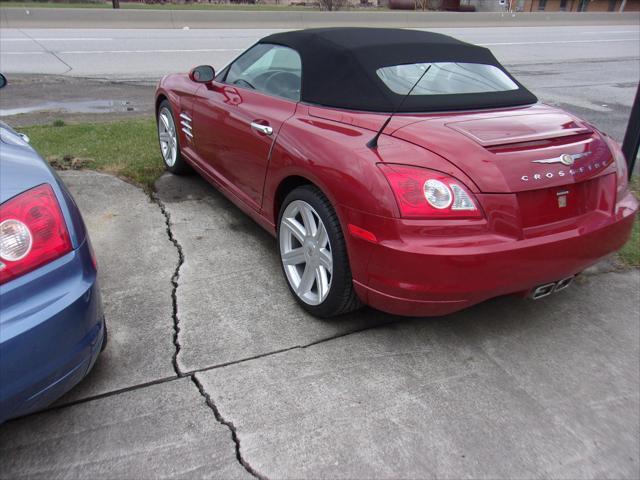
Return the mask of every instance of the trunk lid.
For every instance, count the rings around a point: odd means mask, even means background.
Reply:
[[[392,135],[421,146],[443,157],[463,171],[475,184],[479,198],[494,230],[527,238],[575,228],[577,220],[587,215],[609,221],[615,200],[615,164],[607,144],[601,135],[587,124],[564,112],[544,105],[536,105],[528,108],[470,114],[442,115],[416,122],[397,129]],[[411,162],[420,166],[420,159]]]
[[[514,193],[559,187],[582,182],[609,172],[612,157],[607,145],[599,133],[580,120],[562,111],[543,105],[536,105],[520,109],[475,113],[447,114],[436,116],[401,127],[393,132],[393,136],[423,147],[443,157],[466,173],[482,193]]]

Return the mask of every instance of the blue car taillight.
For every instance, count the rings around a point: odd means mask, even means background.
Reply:
[[[66,224],[54,192],[50,185],[43,184],[20,194],[0,205],[0,284],[5,283],[56,259],[71,251],[72,247]]]

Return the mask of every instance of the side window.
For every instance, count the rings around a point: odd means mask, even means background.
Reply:
[[[301,61],[298,53],[294,50],[284,46],[265,44],[258,44],[246,52],[230,65],[225,79],[225,83],[256,90],[267,94],[284,98],[299,102],[301,85]]]

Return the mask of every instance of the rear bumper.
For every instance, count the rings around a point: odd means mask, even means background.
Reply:
[[[402,220],[371,218],[360,212],[346,212],[347,221],[373,232],[387,232],[387,236],[375,244],[351,237],[347,238],[356,292],[364,302],[377,309],[394,314],[412,316],[431,316],[448,314],[500,295],[529,291],[536,286],[556,281],[576,274],[622,247],[629,238],[638,206],[636,199],[630,194],[615,206],[615,213],[593,212],[576,221],[574,228],[557,233],[525,239],[521,239],[485,232],[460,223],[457,231],[451,228],[451,222],[445,226],[433,221],[421,229]],[[466,237],[463,232],[473,232]]]
[[[104,320],[99,289],[87,242],[85,241],[79,248],[47,265],[25,275],[0,287],[0,422],[44,408],[77,384],[91,369],[100,351],[104,333]]]

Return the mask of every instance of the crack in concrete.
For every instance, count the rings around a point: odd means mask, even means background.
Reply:
[[[303,345],[298,345],[256,355],[226,362],[185,372],[185,375],[192,375],[196,373],[204,372],[216,369],[234,365],[275,355],[299,349],[304,349],[351,335],[361,333],[370,330],[400,323],[404,320],[409,321],[414,320],[411,318],[404,319],[398,319],[361,328],[323,338]]]
[[[166,230],[168,236],[178,253],[178,262],[171,278],[172,290],[171,294],[172,300],[172,316],[174,333],[173,337],[174,351],[172,358],[172,364],[175,372],[178,377],[184,377],[185,375],[181,370],[178,364],[177,358],[181,348],[179,340],[180,328],[178,314],[177,291],[179,284],[180,270],[184,262],[184,255],[182,247],[173,234],[170,214],[166,209],[164,204],[155,193],[151,193],[150,196],[153,202],[157,204],[161,212],[165,218]]]
[[[204,398],[206,403],[213,412],[216,419],[219,423],[226,426],[230,430],[235,447],[236,457],[239,463],[244,467],[247,472],[256,478],[262,480],[267,480],[267,477],[257,472],[242,456],[241,451],[240,440],[235,427],[233,423],[223,418],[219,410],[211,398],[211,397],[205,390],[200,381],[196,377],[193,373],[190,377],[198,389],[200,393]]]
[[[178,312],[177,292],[179,285],[180,269],[183,264],[185,259],[182,247],[173,234],[172,228],[171,217],[164,204],[155,193],[150,193],[151,200],[156,203],[165,218],[166,230],[169,240],[173,243],[178,253],[178,262],[171,279],[172,289],[172,314],[174,334],[173,339],[174,349],[174,353],[172,357],[172,362],[177,378],[189,377],[195,385],[206,404],[212,411],[217,422],[227,427],[230,431],[235,447],[236,459],[247,472],[259,480],[266,480],[266,477],[256,472],[246,460],[242,456],[240,448],[240,441],[234,425],[222,417],[217,407],[202,385],[198,380],[193,372],[185,373],[180,369],[177,359],[181,346],[179,339],[180,330]]]
[[[235,425],[223,417],[212,399],[196,376],[197,373],[262,358],[297,349],[303,349],[350,335],[377,328],[397,323],[397,320],[374,325],[334,335],[303,345],[299,345],[213,366],[187,372],[183,372],[178,364],[177,358],[181,348],[179,338],[180,330],[178,312],[177,291],[179,286],[180,270],[185,260],[183,249],[173,233],[171,217],[165,206],[156,193],[149,192],[150,200],[157,205],[165,219],[166,231],[168,237],[178,253],[178,262],[171,278],[172,316],[174,333],[173,337],[174,351],[172,358],[172,363],[176,376],[168,377],[127,387],[81,399],[61,405],[57,405],[44,410],[45,411],[56,410],[95,400],[102,399],[124,393],[183,378],[190,378],[198,390],[199,394],[204,398],[206,404],[212,412],[217,422],[227,427],[231,433],[232,441],[234,442],[236,459],[249,474],[260,480],[269,480],[265,476],[256,471],[242,455],[240,441]]]
[[[328,337],[303,345],[298,345],[277,350],[215,365],[178,373],[174,376],[162,378],[113,390],[69,402],[51,406],[28,415],[29,416],[45,412],[57,410],[96,400],[98,400],[148,387],[181,379],[187,377],[193,379],[195,374],[239,364],[249,361],[256,360],[286,352],[299,349],[304,349],[351,335],[374,329],[396,324],[399,321],[390,321],[335,335]]]
[[[212,412],[217,422],[227,427],[231,433],[232,441],[234,442],[236,459],[249,474],[260,480],[267,480],[267,477],[256,471],[242,455],[240,441],[235,425],[223,417],[212,399],[196,376],[198,372],[210,370],[261,358],[296,349],[303,349],[350,335],[396,323],[397,320],[374,325],[334,335],[303,345],[299,345],[266,353],[243,359],[187,372],[182,371],[177,360],[181,347],[179,339],[180,331],[177,294],[180,276],[180,270],[185,260],[183,249],[173,233],[171,217],[165,206],[156,193],[149,192],[150,199],[157,205],[165,219],[166,231],[168,237],[178,253],[178,261],[171,279],[172,316],[174,333],[173,337],[174,351],[172,358],[172,363],[176,376],[145,383],[79,400],[65,405],[57,406],[51,409],[62,408],[127,392],[186,377],[190,378],[198,390],[199,394],[204,398],[206,404]]]
[[[111,397],[117,395],[153,386],[170,382],[181,378],[177,376],[172,376],[170,377],[165,377],[142,383],[121,388],[90,396],[64,403],[55,404],[41,410],[36,411],[24,416],[11,419],[8,422],[19,420],[28,417],[37,415],[42,413],[59,410],[65,408],[74,406],[92,401]]]

